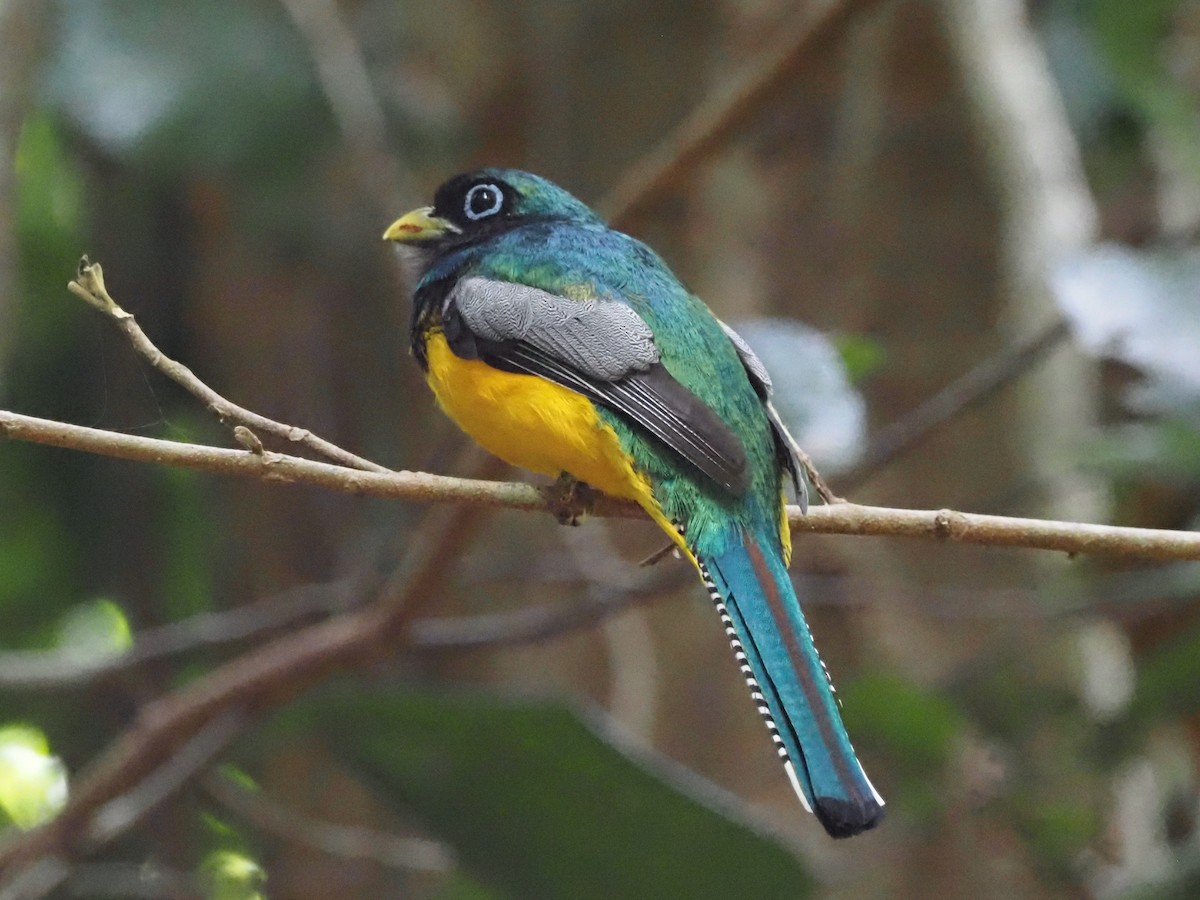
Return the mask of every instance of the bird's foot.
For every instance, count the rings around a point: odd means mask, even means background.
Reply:
[[[578,526],[593,510],[600,493],[584,482],[580,481],[564,471],[553,483],[541,489],[549,509],[560,524]]]

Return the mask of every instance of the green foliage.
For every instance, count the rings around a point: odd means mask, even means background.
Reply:
[[[1200,627],[1194,627],[1184,632],[1149,656],[1140,667],[1137,694],[1129,711],[1128,720],[1135,732],[1141,733],[1153,722],[1168,718],[1192,715],[1200,710],[1200,693],[1195,688],[1200,682]]]
[[[67,796],[66,770],[61,761],[50,752],[49,742],[41,730],[28,724],[10,724],[0,728],[0,822],[7,821],[22,829],[29,829],[48,820],[65,804]]]
[[[247,3],[236,0],[208,0],[202,3],[163,3],[156,0],[97,0],[93,2],[63,4],[58,46],[45,76],[51,102],[102,148],[147,172],[169,175],[184,168],[197,172],[227,170],[267,181],[303,166],[334,132],[317,87],[308,51],[279,4]]]
[[[927,775],[936,771],[950,758],[955,738],[963,727],[963,719],[951,702],[943,697],[925,692],[910,682],[891,674],[879,673],[863,675],[847,683],[842,689],[847,725],[852,732],[869,736],[869,740],[894,756],[898,764],[913,775]]]
[[[1162,130],[1200,178],[1200,134],[1196,126],[1196,102],[1183,87],[1172,80],[1167,67],[1164,40],[1168,34],[1171,16],[1184,5],[1182,0],[1095,0],[1090,4],[1092,22],[1098,42],[1110,65],[1117,84],[1127,100],[1145,122]]]
[[[962,730],[965,721],[949,700],[922,690],[897,675],[874,673],[860,676],[843,684],[840,691],[844,704],[843,714],[849,732],[856,737],[856,744],[881,752],[887,760],[883,782],[886,786],[891,806],[904,811],[913,820],[929,823],[936,819],[945,803],[944,769],[954,753],[956,739]]]
[[[68,418],[79,409],[72,362],[87,326],[72,302],[63,299],[65,279],[74,271],[84,215],[82,183],[75,160],[69,155],[51,118],[37,113],[23,122],[15,155],[15,205],[14,228],[20,264],[19,292],[13,321],[21,340],[14,343],[0,386],[0,398],[14,408]],[[0,472],[0,614],[0,645],[11,647],[46,637],[44,628],[55,611],[63,609],[79,594],[69,523],[75,474],[80,471],[79,460],[69,460],[40,448],[6,445]]]
[[[255,860],[239,852],[228,850],[218,850],[208,855],[200,868],[208,883],[208,900],[264,900],[266,894],[261,890],[266,883],[266,873]]]
[[[92,659],[120,655],[132,647],[132,635],[127,618],[119,605],[109,599],[100,599],[87,603],[81,604],[68,611],[59,625],[56,647],[80,658]]]
[[[309,703],[308,729],[324,734],[343,761],[370,779],[381,796],[421,817],[453,845],[472,875],[516,898],[686,897],[699,900],[740,896],[803,897],[813,882],[793,855],[772,839],[726,815],[714,790],[674,767],[631,748],[603,726],[553,702],[511,701],[480,695],[366,690]],[[471,891],[450,896],[479,896]]]
[[[1096,810],[1079,799],[1048,799],[1043,796],[1031,796],[1019,807],[1018,818],[1020,825],[1043,864],[1063,875],[1068,874],[1077,863],[1079,854],[1095,837],[1102,825]]]
[[[196,472],[180,469],[164,469],[161,473],[163,506],[165,565],[162,580],[162,609],[167,618],[174,620],[211,610],[213,603],[214,577],[213,564],[215,538],[211,514],[205,501],[207,480]]]
[[[458,870],[444,880],[435,894],[436,900],[502,900],[506,895],[500,893],[496,888],[486,887],[473,879],[467,874]]]
[[[887,362],[887,350],[880,341],[867,335],[847,334],[836,335],[833,339],[851,381],[856,384],[860,384],[884,367]]]
[[[1200,482],[1200,428],[1190,421],[1178,418],[1168,418],[1160,420],[1132,423],[1109,428],[1088,442],[1081,450],[1080,463],[1114,478],[1124,480],[1152,481],[1184,487]]]

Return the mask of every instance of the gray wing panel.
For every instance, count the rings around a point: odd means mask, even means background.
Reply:
[[[525,285],[476,277],[461,279],[447,298],[447,304],[453,303],[470,331],[484,340],[497,342],[522,341],[594,378],[610,382],[632,372],[644,371],[661,359],[650,328],[631,307],[614,300],[598,299],[575,300]]]

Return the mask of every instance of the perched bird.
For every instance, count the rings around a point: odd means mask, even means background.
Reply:
[[[770,402],[771,382],[763,365],[743,340],[682,286],[658,255],[642,243],[605,225],[587,206],[556,185],[526,172],[489,168],[452,177],[437,190],[433,206],[416,209],[390,225],[383,237],[404,247],[402,258],[414,277],[411,348],[443,410],[484,448],[511,464],[551,476],[568,475],[608,494],[637,501],[696,567],[719,613],[746,681],[799,799],[834,837],[852,836],[876,825],[884,802],[865,775],[847,736],[828,675],[814,645],[786,568],[791,549],[782,482],[789,473],[803,502],[796,446]]]

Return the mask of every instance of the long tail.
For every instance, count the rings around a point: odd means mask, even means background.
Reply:
[[[697,556],[701,573],[719,614],[754,700],[771,733],[790,780],[806,809],[814,813],[832,837],[848,837],[873,828],[882,817],[884,802],[866,776],[847,737],[828,673],[819,657],[784,564],[768,542],[741,528],[722,553]]]

